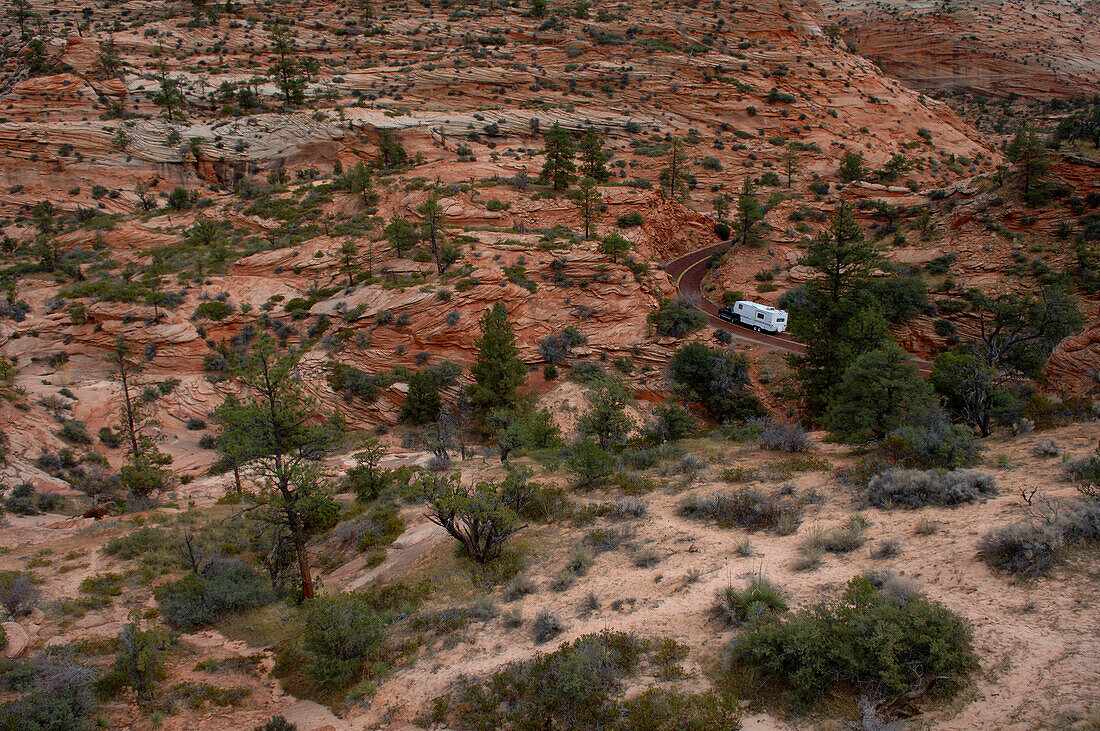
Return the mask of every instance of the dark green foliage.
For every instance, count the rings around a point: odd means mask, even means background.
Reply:
[[[850,442],[876,441],[929,412],[935,404],[931,385],[921,377],[915,365],[909,364],[906,353],[891,342],[879,349],[861,354],[848,367],[839,386],[835,389],[827,420],[830,430]]]
[[[997,406],[1011,395],[1015,382],[1022,377],[1038,378],[1054,347],[1064,338],[1080,329],[1082,318],[1073,293],[1060,286],[1049,286],[1042,289],[1037,296],[1008,293],[990,297],[977,292],[972,299],[972,304],[981,325],[977,337],[970,344],[940,355],[936,361],[930,380],[947,398],[948,407],[985,436],[989,435]]]
[[[685,299],[663,300],[658,308],[647,315],[647,320],[655,329],[658,335],[668,337],[683,337],[706,326],[708,321],[706,315]]]
[[[551,185],[556,190],[566,190],[575,177],[576,165],[573,158],[576,148],[571,133],[556,122],[545,135],[545,146],[543,151],[545,158],[542,174],[543,181]]]
[[[1005,148],[1006,155],[1014,165],[1019,187],[1027,203],[1034,205],[1046,203],[1050,198],[1049,183],[1046,178],[1050,162],[1050,157],[1032,124],[1028,123],[1019,128],[1013,139]]]
[[[718,696],[711,694],[692,696],[656,688],[628,702],[621,697],[622,683],[647,660],[663,669],[670,664],[660,654],[662,644],[640,640],[628,634],[608,631],[584,636],[551,653],[535,655],[532,659],[510,665],[481,681],[462,677],[449,694],[433,700],[433,721],[462,729],[512,728],[521,731],[548,729],[644,730],[733,731],[739,727],[734,709]]]
[[[766,415],[766,411],[749,388],[748,363],[746,357],[733,351],[713,349],[701,343],[692,343],[677,350],[669,362],[668,373],[674,390],[689,402],[702,404],[720,422],[740,421]]]
[[[336,413],[323,420],[315,419],[318,411],[313,401],[304,393],[299,379],[294,374],[301,352],[281,352],[270,338],[263,337],[252,343],[250,350],[236,357],[232,365],[234,375],[249,387],[250,398],[244,402],[231,395],[215,412],[215,419],[220,428],[217,445],[228,465],[251,465],[255,487],[246,497],[255,505],[251,515],[274,531],[287,531],[297,554],[303,596],[310,599],[314,594],[306,543],[309,537],[335,525],[338,509],[332,495],[332,485],[322,474],[319,464],[325,453],[340,442],[343,424]]]
[[[98,670],[58,657],[52,657],[42,654],[32,660],[0,661],[11,663],[3,668],[4,691],[18,691],[21,695],[0,704],[0,731],[85,731],[94,728],[92,716],[95,710],[94,685],[101,675]]]
[[[634,402],[633,396],[617,379],[609,378],[603,382],[592,385],[589,394],[590,408],[577,421],[577,430],[581,435],[594,437],[601,448],[608,451],[618,448],[636,424],[625,412],[625,408]]]
[[[229,316],[232,312],[232,308],[224,302],[218,301],[208,301],[199,304],[194,313],[191,319],[207,319],[215,321],[219,321]]]
[[[926,314],[931,306],[927,293],[927,287],[921,277],[908,275],[900,276],[873,279],[870,285],[871,292],[879,304],[884,317],[891,323],[900,323],[908,321],[922,314]]]
[[[855,181],[862,180],[866,174],[863,165],[863,157],[858,153],[849,151],[844,154],[838,171],[838,175],[842,182],[849,183]]]
[[[151,700],[157,687],[168,676],[164,667],[169,640],[167,633],[153,626],[143,630],[136,612],[131,612],[130,620],[119,635],[119,647],[111,674],[116,677],[121,684],[132,687],[140,703],[146,703]]]
[[[342,484],[344,488],[354,493],[358,499],[364,502],[369,502],[375,500],[385,488],[392,484],[394,477],[393,470],[383,470],[379,465],[386,452],[384,447],[376,440],[370,439],[365,444],[363,448],[355,454],[356,466],[348,470]]]
[[[671,402],[666,402],[657,406],[652,412],[652,420],[647,426],[646,432],[659,442],[679,440],[691,435],[698,426],[697,420],[693,417],[689,410],[679,404]]]
[[[874,696],[896,696],[924,687],[935,678],[940,692],[950,696],[959,689],[969,674],[978,668],[978,660],[971,646],[971,633],[963,620],[943,606],[919,596],[901,600],[879,592],[863,577],[853,577],[841,598],[775,621],[756,622],[732,642],[729,657],[730,668],[752,666],[783,687],[782,702],[792,708],[806,708],[821,700],[838,682]]]
[[[331,369],[327,379],[331,388],[338,393],[342,393],[346,401],[350,401],[354,398],[360,398],[369,401],[374,401],[378,396],[379,391],[378,378],[355,367],[333,360],[331,364]]]
[[[842,203],[837,208],[827,229],[812,242],[803,260],[804,264],[814,267],[821,275],[782,299],[780,304],[790,312],[790,333],[808,345],[805,354],[789,358],[795,368],[808,413],[813,418],[820,419],[826,414],[846,369],[857,356],[880,346],[889,337],[885,320],[874,297],[868,290],[870,275],[879,261],[874,246],[866,241],[850,204]]]
[[[438,417],[443,403],[439,391],[439,383],[429,368],[415,373],[409,378],[408,384],[409,388],[401,408],[401,417],[403,421],[413,425],[423,425],[433,422]]]
[[[24,482],[14,487],[6,497],[4,504],[4,510],[19,515],[39,515],[43,513],[57,511],[63,507],[64,501],[60,496],[49,494],[38,493],[30,483]]]
[[[190,632],[213,623],[226,614],[242,611],[264,605],[274,600],[274,594],[268,581],[248,565],[235,558],[218,560],[202,568],[201,573],[192,572],[180,579],[157,587],[156,596],[160,604],[161,615],[169,626],[180,631]]]
[[[474,382],[466,389],[471,406],[479,413],[486,414],[492,409],[514,407],[518,401],[518,390],[526,381],[526,365],[519,357],[520,351],[516,343],[515,335],[505,307],[498,302],[482,316],[480,323],[481,336],[475,343],[479,354],[471,370]]]
[[[333,691],[346,687],[361,677],[367,664],[382,658],[385,649],[387,617],[376,609],[360,594],[321,596],[306,604],[303,634],[303,648],[313,659],[305,668],[305,672],[312,685],[321,690]]]
[[[297,731],[297,726],[289,722],[281,715],[277,715],[262,725],[255,727],[254,731]]]
[[[642,226],[644,222],[643,216],[640,212],[634,211],[620,215],[616,220],[617,227],[622,228],[626,228]]]
[[[463,486],[458,476],[439,477],[428,475],[423,478],[422,487],[428,506],[428,519],[440,526],[459,542],[468,557],[480,564],[485,564],[500,556],[506,540],[526,526],[519,523],[517,514],[506,500],[501,486],[488,481],[483,481],[471,486]]]
[[[547,410],[526,412],[504,409],[495,409],[488,414],[487,424],[500,450],[501,462],[506,462],[513,453],[531,450],[555,449],[561,442],[560,430]]]
[[[590,440],[583,440],[570,448],[569,455],[566,460],[566,468],[575,476],[578,486],[588,488],[593,487],[605,478],[611,475],[614,468],[614,458],[596,443]]]

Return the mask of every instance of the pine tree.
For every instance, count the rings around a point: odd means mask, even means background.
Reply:
[[[752,234],[753,226],[764,218],[764,214],[756,195],[755,187],[750,178],[746,176],[738,202],[737,222],[738,228],[738,234],[741,240],[741,245],[746,246],[755,238]]]
[[[581,182],[574,196],[574,200],[581,215],[585,238],[591,238],[593,225],[600,219],[603,199],[594,179],[586,176]]]
[[[598,183],[605,182],[610,179],[610,172],[607,167],[607,162],[611,159],[611,154],[605,150],[603,137],[592,127],[588,127],[578,146],[581,160],[581,175],[592,179]]]
[[[518,388],[526,382],[526,365],[520,358],[520,351],[516,343],[515,335],[504,305],[498,302],[483,315],[480,322],[481,336],[476,342],[478,356],[471,370],[474,381],[466,390],[473,410],[483,416],[493,409],[514,407],[518,400]]]
[[[402,404],[401,413],[402,420],[414,426],[421,426],[432,423],[438,418],[443,407],[443,403],[439,391],[439,385],[430,368],[413,373],[409,379],[408,384],[409,389]]]
[[[604,238],[601,247],[602,253],[609,256],[613,263],[617,262],[618,257],[627,255],[631,248],[631,242],[624,237],[616,233],[614,233]]]
[[[785,149],[783,155],[783,164],[787,179],[787,188],[792,187],[793,175],[800,170],[801,164],[799,154],[799,147],[794,143],[790,143]]]
[[[571,133],[556,122],[547,133],[543,152],[545,160],[541,175],[544,181],[552,185],[554,190],[566,190],[574,178],[576,167],[574,162],[575,146]]]
[[[277,86],[283,94],[286,104],[301,104],[304,100],[307,77],[305,73],[307,66],[297,59],[298,54],[294,40],[297,34],[285,25],[277,24],[270,31],[269,38],[276,57],[269,70],[269,75],[273,77]]]
[[[348,286],[351,287],[354,283],[354,273],[359,269],[356,259],[358,252],[358,247],[353,240],[347,240],[341,246],[339,251],[341,263],[341,268],[346,274],[348,278]]]
[[[412,248],[417,242],[417,232],[414,224],[394,213],[384,230],[385,235],[399,258],[403,256],[403,252]]]
[[[111,77],[122,67],[123,63],[112,36],[108,38],[99,44],[99,52],[96,58],[96,63],[106,76]]]
[[[789,304],[791,334],[807,344],[805,354],[789,358],[797,372],[807,411],[812,418],[823,419],[848,365],[861,354],[879,348],[888,336],[887,325],[876,300],[868,290],[870,275],[879,258],[872,244],[866,241],[850,203],[840,203],[834,214],[828,230],[821,233],[810,246],[802,262],[817,269],[820,275],[805,286],[805,296]]]
[[[220,428],[217,444],[229,463],[236,466],[252,465],[250,472],[255,488],[246,496],[253,504],[252,516],[275,529],[288,531],[297,559],[303,597],[308,598],[315,596],[307,546],[309,537],[334,526],[339,512],[331,485],[323,474],[321,459],[340,442],[342,426],[337,414],[322,420],[315,419],[316,403],[306,395],[296,372],[301,352],[279,352],[270,336],[254,340],[249,352],[234,358],[232,372],[248,388],[248,397],[242,401],[230,395],[215,412],[215,419]]]
[[[157,445],[158,437],[158,424],[149,413],[150,406],[137,398],[137,379],[143,369],[143,363],[134,356],[132,344],[120,335],[107,359],[112,369],[111,375],[119,384],[123,398],[121,430],[128,443],[127,463],[120,468],[120,480],[133,499],[144,501],[166,489],[175,477],[167,467],[173,459],[162,452]]]
[[[8,9],[7,14],[13,18],[19,26],[20,32],[20,38],[22,42],[26,42],[28,38],[26,26],[28,21],[36,16],[29,1],[30,0],[11,0],[11,4]]]
[[[687,180],[687,163],[682,141],[678,138],[672,137],[668,155],[668,165],[660,172],[660,178],[663,185],[667,190],[670,197],[686,197],[689,191]]]
[[[182,92],[179,79],[169,77],[166,65],[162,64],[160,70],[160,88],[153,98],[153,102],[164,109],[169,121],[174,121],[174,110],[184,108],[186,100]]]
[[[730,210],[730,206],[729,202],[724,195],[716,197],[712,200],[712,205],[716,214],[718,221],[723,221],[728,215]]]
[[[1050,158],[1035,129],[1030,123],[1019,128],[1014,138],[1006,148],[1007,157],[1013,162],[1020,187],[1026,199],[1037,202],[1045,186],[1045,176],[1050,163]]]
[[[859,355],[845,370],[829,409],[827,421],[830,430],[849,441],[858,443],[881,440],[895,430],[924,416],[934,408],[935,401],[930,384],[922,378],[916,366],[909,362],[907,354],[894,343],[887,343],[884,347]]]
[[[442,275],[459,257],[458,248],[446,241],[445,216],[442,207],[439,203],[438,193],[434,188],[429,190],[428,198],[417,210],[421,217],[421,237],[428,242],[431,253],[439,274]]]
[[[862,180],[865,176],[865,172],[863,166],[863,156],[852,151],[847,151],[843,156],[838,172],[840,179],[846,183]]]

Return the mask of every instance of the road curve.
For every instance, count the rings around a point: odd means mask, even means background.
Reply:
[[[742,326],[722,320],[718,316],[719,307],[703,295],[701,287],[703,278],[707,270],[706,263],[713,255],[722,251],[732,245],[727,243],[721,243],[696,250],[671,261],[666,265],[665,270],[672,279],[679,293],[707,316],[711,326],[729,331],[737,339],[760,345],[784,352],[799,354],[805,353],[805,346],[785,334],[758,332]]]
[[[717,317],[720,307],[704,296],[701,285],[707,269],[706,262],[715,254],[733,246],[723,242],[693,251],[669,262],[665,267],[679,293],[707,316],[711,326],[729,331],[737,339],[783,352],[798,354],[805,354],[806,346],[787,335],[755,331],[739,325],[722,320]],[[911,360],[923,377],[928,378],[931,372],[931,364],[917,359]]]

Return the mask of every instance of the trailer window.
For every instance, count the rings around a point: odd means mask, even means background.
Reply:
[[[757,313],[757,319],[764,319],[764,314],[762,313]]]

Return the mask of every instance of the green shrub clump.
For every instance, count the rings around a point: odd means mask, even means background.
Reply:
[[[659,307],[648,315],[647,320],[655,329],[659,336],[683,337],[706,326],[708,322],[707,316],[686,300],[682,299],[663,300]]]
[[[532,659],[509,665],[483,680],[461,679],[449,694],[434,699],[430,722],[472,729],[506,728],[531,731],[548,728],[597,729],[647,729],[733,731],[740,728],[735,708],[726,697],[713,693],[690,695],[670,690],[652,689],[631,700],[622,699],[622,681],[632,675],[647,660],[663,674],[668,669],[661,652],[665,644],[640,639],[628,633],[606,631],[585,635],[551,653],[535,655]]]
[[[980,665],[972,647],[971,633],[965,621],[943,606],[920,596],[901,599],[887,595],[874,588],[866,578],[854,577],[840,599],[778,619],[757,621],[731,643],[726,669],[733,673],[748,666],[780,684],[782,704],[802,709],[822,700],[828,690],[843,686],[881,696],[895,696],[924,689],[936,681],[939,692],[949,697],[960,688],[967,676]]]
[[[237,558],[214,561],[200,573],[192,572],[180,579],[158,587],[156,594],[164,621],[172,628],[183,631],[190,631],[211,624],[226,614],[242,611],[267,604],[274,600],[274,593],[268,581],[252,568]]]

